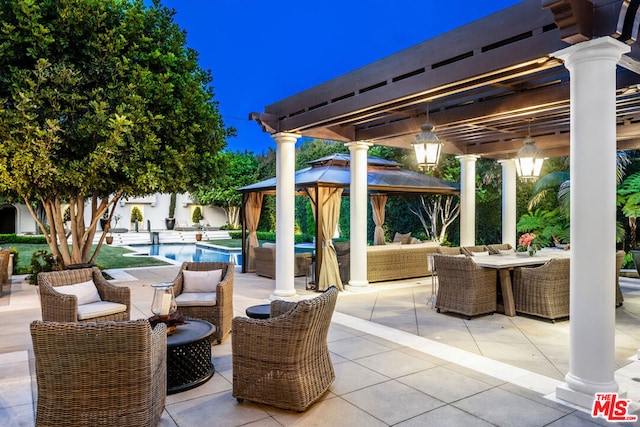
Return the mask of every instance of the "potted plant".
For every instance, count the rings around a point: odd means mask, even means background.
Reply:
[[[112,244],[113,242],[113,237],[112,232],[113,228],[111,227],[110,226],[108,234],[106,237],[106,243],[108,244]],[[119,214],[115,214],[113,218],[115,221],[115,228],[117,228],[118,223],[121,217]]]
[[[109,216],[108,214],[108,210],[106,210],[100,219],[100,224],[101,228],[103,231],[106,230],[107,225]]]
[[[197,241],[201,241],[202,237],[202,227],[200,222],[204,219],[202,212],[201,206],[197,206],[193,211],[192,216],[192,221],[194,225],[195,225],[197,229],[196,234],[195,236]]]
[[[175,218],[174,213],[175,215],[176,199],[176,193],[171,193],[170,198],[169,211],[168,216],[165,220],[166,229],[169,230],[173,230],[175,226]]]
[[[134,223],[134,228],[137,233],[139,230],[139,223],[144,219],[140,210],[137,206],[134,206],[131,211],[131,217],[130,219],[131,223]]]

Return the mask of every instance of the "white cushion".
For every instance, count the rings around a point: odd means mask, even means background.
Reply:
[[[197,271],[183,270],[183,293],[204,292],[215,292],[217,284],[222,280],[222,270]]]
[[[179,295],[175,298],[178,307],[191,306],[216,306],[216,293],[214,292],[204,293],[206,292],[192,292],[190,293],[183,293]]]
[[[513,249],[508,249],[506,250],[499,250],[499,253],[503,255],[511,255],[515,253]]]
[[[76,296],[77,298],[78,305],[82,305],[102,301],[93,280],[70,285],[58,286],[54,288],[59,293]]]
[[[98,317],[110,315],[126,311],[127,307],[123,304],[105,301],[96,302],[80,305],[78,307],[78,320],[85,320]]]
[[[472,256],[488,256],[489,254],[489,252],[487,251],[483,251],[481,252],[471,252]]]

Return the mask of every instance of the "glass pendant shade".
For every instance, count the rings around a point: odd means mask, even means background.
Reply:
[[[434,132],[435,127],[431,124],[423,124],[421,127],[422,131],[417,135],[416,140],[412,143],[415,153],[418,166],[424,169],[434,168],[438,162],[443,144]]]
[[[543,157],[542,153],[534,144],[535,140],[528,136],[524,141],[524,145],[518,152],[515,158],[516,170],[519,177],[524,180],[537,179],[540,175],[541,169],[545,158]]]

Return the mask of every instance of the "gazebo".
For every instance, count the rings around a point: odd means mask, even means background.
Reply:
[[[515,244],[515,155],[528,135],[547,156],[571,155],[570,370],[555,396],[584,408],[590,408],[597,392],[619,392],[614,376],[615,294],[607,284],[615,275],[615,223],[616,149],[640,148],[640,2],[621,0],[524,0],[515,5],[265,107],[263,111],[249,115],[276,141],[278,191],[277,216],[283,248],[292,241],[293,222],[286,212],[293,193],[293,162],[295,141],[302,136],[344,141],[355,156],[352,171],[351,216],[363,216],[361,207],[366,206],[366,192],[362,184],[366,152],[372,143],[408,148],[426,120],[436,125],[436,131],[445,144],[442,151],[457,154],[461,165],[461,197],[460,232],[462,246],[475,244],[475,162],[479,155],[500,160],[503,168],[503,241]],[[366,236],[352,219],[351,259],[365,255]],[[291,281],[283,277],[283,283],[277,283],[274,298],[285,298],[296,294]],[[362,271],[363,265],[351,263],[352,286],[366,286]],[[293,255],[281,252],[284,272]]]
[[[314,208],[314,216],[316,220],[316,239],[315,243],[316,263],[316,276],[319,280],[331,273],[322,273],[325,251],[333,250],[329,257],[335,261],[335,270],[337,274],[337,262],[331,239],[339,218],[340,197],[349,194],[351,179],[351,160],[349,154],[335,154],[308,162],[309,167],[296,171],[294,181],[295,194],[308,196]],[[388,195],[447,194],[459,194],[459,184],[401,168],[402,164],[368,155],[367,160],[367,187],[373,210],[373,218],[376,225],[374,244],[384,244],[384,234],[382,228],[385,206]],[[259,218],[263,194],[275,194],[277,185],[275,177],[237,189],[243,193],[243,207],[242,211],[243,233],[242,272],[252,271],[253,248],[257,246],[256,228]],[[250,233],[247,239],[246,230]]]

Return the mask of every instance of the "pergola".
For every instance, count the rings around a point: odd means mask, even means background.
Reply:
[[[278,247],[276,298],[293,297],[293,248],[293,219],[287,212],[293,200],[293,162],[295,141],[302,135],[347,142],[352,155],[351,212],[351,287],[366,286],[366,233],[357,221],[366,205],[366,191],[363,184],[368,146],[374,143],[408,148],[423,122],[433,122],[440,138],[445,141],[444,152],[458,154],[461,164],[461,245],[475,243],[475,217],[474,192],[475,162],[478,156],[500,159],[503,167],[503,242],[515,242],[515,167],[512,159],[530,129],[538,147],[550,156],[571,154],[571,278],[570,369],[563,385],[557,388],[556,397],[589,409],[597,392],[618,392],[618,385],[614,378],[615,296],[610,282],[615,275],[615,150],[640,147],[640,77],[638,33],[640,29],[639,0],[525,0],[513,6],[265,107],[263,112],[250,114],[276,141],[278,164],[277,221]]]
[[[341,196],[349,195],[351,176],[350,166],[351,160],[349,154],[335,154],[308,162],[308,167],[295,172],[295,195],[310,197],[316,221],[315,235],[316,271],[315,277],[321,277],[320,270],[323,263],[323,242],[329,242],[333,234],[325,237],[323,232],[325,220],[322,207],[328,202],[327,198],[333,190],[338,190]],[[375,157],[369,156],[367,160],[367,191],[372,200],[372,205],[378,205],[383,213],[387,195],[388,195],[459,194],[459,184],[447,181],[431,176],[403,169],[399,163]],[[256,202],[256,193],[276,195],[276,178],[270,178],[238,189],[243,195],[243,242],[249,242],[242,247],[242,272],[252,271],[252,249],[257,243],[257,239],[247,239],[245,235],[246,231],[256,231],[249,223],[253,222],[257,227],[257,218],[251,220],[248,207]],[[381,224],[376,226],[382,232]],[[331,191],[320,191],[327,188]]]

